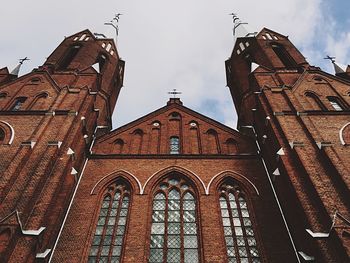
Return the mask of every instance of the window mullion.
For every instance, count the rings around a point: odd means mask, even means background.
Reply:
[[[183,202],[183,195],[180,195],[180,239],[181,241],[180,246],[180,250],[181,262],[184,262],[184,219]]]
[[[168,214],[169,210],[168,206],[169,204],[168,191],[165,196],[166,196],[165,208],[164,221],[164,237],[163,254],[163,263],[167,263],[167,259],[168,241],[168,223],[169,225],[168,218]]]

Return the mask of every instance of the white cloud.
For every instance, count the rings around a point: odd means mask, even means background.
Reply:
[[[326,50],[345,60],[349,58],[350,38],[347,32],[337,36],[333,33],[339,22],[332,18],[332,25],[324,20],[324,3],[320,0],[301,0],[279,1],[275,0],[257,1],[250,0],[244,1],[223,0],[219,1],[202,1],[186,0],[168,1],[152,0],[116,1],[108,0],[101,2],[89,0],[85,1],[50,1],[38,0],[34,2],[21,1],[7,2],[0,17],[2,37],[0,48],[1,65],[14,67],[18,58],[28,56],[33,59],[23,67],[24,72],[43,63],[44,60],[61,41],[63,37],[87,28],[94,32],[104,33],[111,37],[115,36],[114,29],[102,25],[118,12],[123,13],[120,20],[120,32],[118,44],[119,53],[126,62],[125,86],[121,92],[113,120],[117,126],[133,120],[165,104],[169,96],[167,92],[175,88],[183,92],[181,96],[185,106],[201,111],[213,118],[230,125],[235,123],[234,107],[226,84],[224,62],[229,57],[233,47],[232,23],[228,13],[235,12],[244,20],[259,30],[264,26],[289,36],[295,45],[303,50],[310,61],[319,63]],[[215,110],[203,107],[207,101],[216,101]],[[315,52],[315,47],[322,49]]]

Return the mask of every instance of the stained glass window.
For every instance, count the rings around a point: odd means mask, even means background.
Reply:
[[[180,152],[180,145],[179,138],[177,137],[171,137],[170,140],[170,154],[179,154]]]
[[[197,221],[196,201],[192,187],[182,179],[174,178],[170,177],[160,183],[158,191],[153,200],[153,207],[151,233],[149,263],[162,263],[167,262],[172,263],[195,263],[200,262],[199,247],[198,225]]]
[[[88,263],[99,262],[117,263],[121,262],[121,256],[123,248],[123,242],[129,208],[130,196],[130,192],[124,183],[116,183],[109,187],[108,191],[105,195],[100,208],[99,215],[88,259]]]
[[[259,263],[261,262],[258,250],[257,243],[247,203],[245,199],[244,194],[238,186],[233,184],[223,184],[220,190],[220,196],[219,200],[220,204],[222,220],[227,252],[228,262],[247,263]]]

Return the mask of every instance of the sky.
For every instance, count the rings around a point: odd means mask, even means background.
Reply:
[[[0,30],[2,34],[0,44],[0,68],[7,66],[11,70],[17,65],[18,59],[27,56],[31,59],[23,65],[20,75],[26,74],[43,63],[49,55],[65,37],[86,29],[95,32],[102,33],[111,38],[115,37],[114,29],[103,24],[113,18],[116,13],[122,13],[119,23],[119,33],[117,44],[119,54],[126,62],[124,82],[113,116],[113,127],[117,128],[165,105],[170,96],[168,92],[175,89],[181,92],[180,98],[186,106],[236,129],[237,117],[235,113],[233,102],[226,84],[224,61],[230,57],[234,43],[232,32],[232,18],[228,15],[233,12],[257,32],[266,27],[287,36],[304,55],[311,65],[319,66],[325,71],[333,73],[332,63],[323,59],[326,55],[335,56],[338,63],[350,65],[350,0],[267,0],[263,1],[253,0],[238,1],[234,0],[178,0],[174,1],[164,0],[107,0],[103,1],[81,0],[60,1],[40,0],[32,1],[16,0],[1,4],[0,17]]]

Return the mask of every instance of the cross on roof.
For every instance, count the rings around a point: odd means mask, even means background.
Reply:
[[[174,99],[175,97],[176,99],[176,95],[181,94],[183,93],[181,92],[180,92],[175,89],[171,90],[173,91],[168,92],[168,94],[172,94]]]

